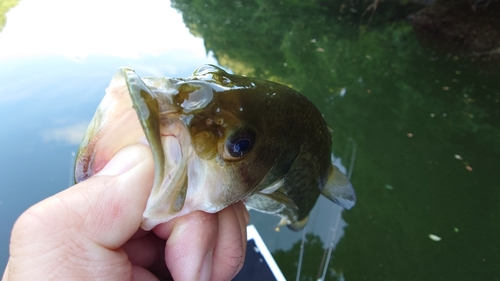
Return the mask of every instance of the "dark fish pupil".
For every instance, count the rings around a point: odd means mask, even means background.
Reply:
[[[242,128],[231,135],[226,141],[226,147],[228,154],[234,158],[238,158],[242,157],[246,154],[251,151],[254,145],[255,141],[255,132],[252,130],[246,128]]]
[[[250,140],[246,139],[241,139],[243,140],[240,140],[234,144],[233,149],[234,154],[241,156],[250,148]]]

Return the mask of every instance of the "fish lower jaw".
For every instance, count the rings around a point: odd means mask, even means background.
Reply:
[[[148,231],[160,224],[165,223],[169,221],[187,214],[191,213],[195,211],[203,211],[209,213],[215,213],[219,211],[226,206],[220,206],[210,203],[197,204],[192,202],[186,202],[182,209],[178,212],[174,214],[164,214],[158,215],[154,209],[155,213],[146,209],[143,215],[141,224],[141,228]]]

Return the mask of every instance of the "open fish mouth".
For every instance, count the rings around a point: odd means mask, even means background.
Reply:
[[[188,164],[193,155],[190,143],[190,137],[188,132],[183,123],[179,120],[172,122],[167,125],[161,126],[160,133],[161,146],[152,148],[153,155],[157,154],[165,156],[155,160],[155,166],[159,168],[155,177],[154,185],[147,203],[146,209],[143,215],[144,219],[143,224],[144,228],[149,228],[149,225],[155,225],[171,218],[182,215],[181,211],[185,203],[188,186],[188,180],[187,176]],[[148,139],[155,136],[153,133]]]
[[[75,179],[78,183],[88,178],[103,168],[116,152],[125,146],[135,143],[141,143],[148,144],[151,148],[155,164],[155,172],[154,185],[143,216],[143,229],[150,229],[156,225],[193,210],[184,207],[188,188],[188,163],[196,157],[191,144],[191,137],[185,123],[189,118],[183,115],[186,106],[195,108],[203,105],[206,101],[199,97],[190,104],[175,105],[172,100],[172,96],[178,94],[176,87],[182,85],[183,81],[167,78],[139,78],[135,72],[128,68],[121,68],[115,75],[106,91],[106,94],[98,108],[85,136],[78,153],[75,169]],[[198,185],[193,179],[190,185]],[[202,196],[196,193],[192,196]]]

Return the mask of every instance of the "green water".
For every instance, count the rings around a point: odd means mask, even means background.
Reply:
[[[270,79],[289,85],[305,94],[318,106],[333,129],[334,154],[351,156],[351,142],[356,144],[355,162],[352,172],[352,181],[357,193],[358,201],[356,207],[342,215],[347,224],[344,235],[333,252],[327,280],[363,280],[500,280],[500,211],[499,207],[500,139],[500,70],[498,62],[489,59],[455,54],[453,49],[431,47],[417,37],[412,27],[403,18],[404,8],[381,6],[367,26],[367,15],[360,23],[360,13],[349,12],[348,3],[301,1],[257,1],[251,4],[241,0],[230,4],[220,1],[176,1],[172,5],[181,11],[185,22],[193,34],[204,38],[207,49],[214,53],[220,64],[242,74]],[[318,268],[327,245],[315,234],[307,234],[301,280],[315,280],[318,276]],[[275,258],[288,280],[295,280],[300,244],[298,239],[292,248],[274,250]]]

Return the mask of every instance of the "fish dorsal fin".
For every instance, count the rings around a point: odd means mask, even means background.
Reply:
[[[285,194],[281,188],[279,188],[279,189],[270,194],[260,193],[261,196],[264,196],[283,204],[289,208],[291,208],[295,210],[298,210],[298,208],[294,202]]]
[[[333,165],[330,174],[328,177],[327,181],[322,190],[321,193],[330,200],[346,209],[352,208],[355,204],[356,198],[354,190],[351,183],[345,175],[336,167]]]

